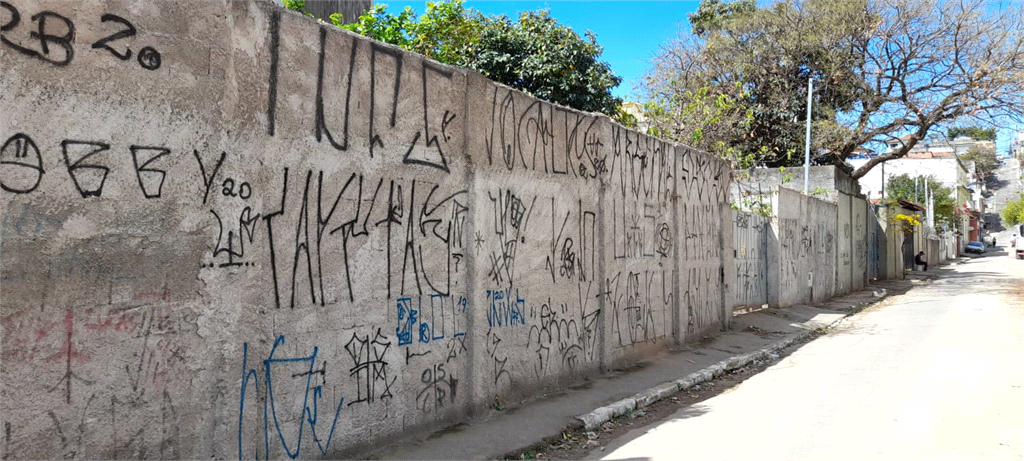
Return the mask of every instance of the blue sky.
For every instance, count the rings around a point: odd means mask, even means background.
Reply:
[[[604,47],[603,58],[617,75],[623,78],[623,83],[612,92],[617,96],[632,100],[633,89],[648,69],[650,60],[658,52],[660,45],[675,36],[680,25],[688,30],[687,14],[696,11],[700,1],[624,1],[620,0],[538,1],[513,1],[465,0],[464,5],[487,14],[504,14],[513,19],[517,18],[519,12],[547,8],[560,23],[570,26],[581,36],[588,29],[596,34],[598,43]],[[418,15],[426,11],[425,1],[397,1],[375,0],[377,4],[387,4],[389,13],[396,14],[407,6],[411,6]]]

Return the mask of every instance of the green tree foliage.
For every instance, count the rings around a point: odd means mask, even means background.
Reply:
[[[960,121],[1022,116],[1024,102],[1024,47],[1019,46],[1024,38],[1024,3],[993,3],[989,0],[784,0],[760,5],[750,0],[704,0],[697,12],[689,16],[691,28],[663,47],[645,81],[646,98],[664,109],[649,113],[654,124],[675,125],[674,131],[684,133],[701,124],[701,114],[690,120],[683,108],[701,98],[701,90],[707,89],[706,97],[728,96],[740,114],[748,112],[752,118],[724,118],[721,122],[732,126],[718,131],[730,135],[720,141],[739,152],[754,155],[759,165],[780,166],[801,164],[804,138],[808,78],[814,78],[812,151],[838,165],[859,147],[872,142],[889,142],[906,134],[905,142],[893,151],[873,158],[853,174],[858,178],[884,160],[902,157],[934,127]]]
[[[360,16],[357,22],[350,24],[341,24],[341,18],[332,16],[332,21],[335,25],[371,38],[422,54],[432,59],[449,64],[460,66],[467,66],[479,40],[480,31],[488,19],[474,9],[465,9],[460,0],[450,2],[428,2],[426,12],[418,18],[412,7],[407,7],[396,15],[388,13],[386,4],[374,5],[372,9]]]
[[[1016,224],[1024,223],[1024,194],[1019,194],[1017,199],[1008,201],[1001,213],[1002,223],[1004,226],[1008,226]]]
[[[922,176],[912,177],[906,173],[888,178],[885,185],[887,199],[905,199],[923,206],[926,202],[925,197],[925,182],[927,181],[928,191],[933,194],[935,219],[937,223],[945,223],[952,224],[955,211],[955,197],[952,189],[929,177]]]
[[[994,146],[984,146],[976,145],[969,148],[968,152],[959,156],[961,159],[974,161],[977,175],[982,178],[987,178],[992,175],[999,167],[1000,162],[997,157]]]
[[[522,12],[518,21],[514,23],[503,15],[490,18],[487,26],[481,32],[479,49],[468,66],[492,79],[541,98],[586,111],[599,112],[614,116],[622,102],[611,94],[611,89],[619,85],[622,79],[613,73],[606,62],[598,60],[604,48],[597,44],[596,35],[587,30],[583,39],[570,28],[559,24],[547,11]]]
[[[546,100],[589,112],[601,112],[614,117],[619,114],[620,99],[613,96],[611,90],[621,83],[621,78],[615,75],[606,62],[600,60],[603,50],[590,30],[581,37],[569,27],[561,24],[545,10],[521,13],[516,22],[503,15],[486,16],[471,8],[465,8],[460,0],[440,2],[428,2],[426,12],[420,16],[408,7],[396,15],[387,12],[387,5],[376,5],[352,24],[341,24],[340,18],[331,18],[337,26],[426,56],[444,63],[473,69],[496,81]]]
[[[733,161],[735,165],[741,168],[748,168],[757,164],[758,157],[764,157],[764,152],[740,149],[736,144],[722,141],[744,136],[753,122],[753,111],[738,103],[735,97],[725,94],[713,94],[709,88],[705,87],[693,92],[685,90],[680,94],[665,94],[655,95],[643,105],[644,117],[648,124],[647,132],[652,135],[684,144]],[[746,93],[738,91],[739,98],[747,97]]]
[[[296,11],[310,17],[314,16],[313,15],[305,11],[305,0],[282,0],[283,5],[289,10]]]
[[[952,140],[960,136],[966,136],[979,141],[996,141],[996,128],[985,129],[975,126],[967,126],[965,127],[955,127],[947,129],[947,138]]]

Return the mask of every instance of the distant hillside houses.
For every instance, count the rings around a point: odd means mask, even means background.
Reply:
[[[981,218],[984,212],[984,202],[983,197],[985,185],[976,175],[974,162],[960,159],[959,155],[965,154],[972,146],[995,148],[994,141],[979,141],[963,135],[952,140],[937,138],[929,138],[919,142],[902,158],[887,161],[873,168],[858,180],[863,194],[869,199],[879,199],[885,197],[885,182],[895,176],[906,174],[911,177],[930,177],[953,190],[956,205],[970,212],[962,223],[957,226],[965,235],[970,234],[974,240],[985,223]],[[894,139],[888,143],[886,153],[899,148],[907,141],[909,137]],[[851,157],[846,161],[856,169],[866,163],[871,155],[857,158]]]
[[[1011,147],[1011,150],[1014,157],[1024,162],[1024,128],[1016,131]]]
[[[983,185],[976,182],[974,162],[959,160],[958,155],[966,154],[970,148],[976,146],[994,148],[996,144],[992,141],[978,141],[966,136],[961,136],[951,140],[933,137],[920,141],[903,158],[891,160],[875,167],[859,180],[862,192],[869,198],[882,198],[882,182],[883,174],[886,179],[903,174],[907,174],[912,177],[921,176],[930,176],[947,186],[964,193],[969,197],[971,192],[980,193]],[[869,153],[849,157],[848,162],[855,168],[862,166],[873,154]],[[885,154],[897,149],[909,140],[908,135],[888,142]]]
[[[970,148],[976,146],[994,149],[995,145],[994,141],[978,141],[966,136],[960,136],[950,141],[940,138],[928,138],[917,143],[907,154],[906,158],[940,158],[966,154]],[[902,146],[908,137],[907,136],[892,140],[887,145],[887,153]]]

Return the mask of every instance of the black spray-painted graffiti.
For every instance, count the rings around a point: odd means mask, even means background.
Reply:
[[[372,403],[376,400],[389,398],[393,397],[390,389],[397,377],[389,379],[388,374],[388,363],[385,355],[392,344],[382,333],[379,327],[372,339],[367,334],[360,338],[355,332],[345,346],[354,364],[349,371],[351,376],[357,380],[357,398],[348,404],[351,405],[362,402]]]
[[[101,196],[109,173],[118,163],[110,144],[103,142],[65,139],[60,143],[63,161],[74,188],[84,198]],[[3,190],[17,194],[26,194],[36,191],[46,172],[43,167],[43,157],[37,143],[25,133],[17,133],[6,140],[0,150],[0,184]],[[147,199],[156,199],[161,197],[167,174],[166,170],[159,168],[162,162],[171,152],[168,148],[161,146],[129,145],[127,149],[141,193]]]
[[[672,146],[666,142],[617,126],[612,127],[612,147],[613,157],[609,173],[613,186],[618,190],[616,195],[623,199],[629,198],[663,205],[667,204],[675,190],[675,166],[672,161],[671,152]]]
[[[421,377],[421,382],[425,385],[416,397],[417,407],[424,412],[436,412],[455,401],[459,380],[455,377],[453,372],[445,370],[445,364],[442,363],[433,365],[422,372]]]
[[[666,270],[646,271],[639,272],[621,272],[606,281],[609,292],[604,293],[614,314],[613,318],[619,345],[624,346],[649,341],[653,341],[666,336],[667,325],[669,325],[668,306],[673,306],[674,294],[671,289],[673,276],[671,271]]]
[[[554,197],[551,197],[551,241],[549,249],[549,253],[546,257],[545,266],[550,272],[553,284],[563,280],[586,282],[595,279],[597,256],[596,227],[596,213],[592,211],[585,211],[581,200],[577,201],[577,207],[575,217],[572,211],[566,211],[564,216],[560,221],[556,213],[556,202]],[[570,222],[571,217],[575,228],[568,227]]]
[[[383,251],[387,261],[386,278],[388,299],[412,295],[420,296],[434,294],[449,296],[459,280],[454,275],[461,271],[463,231],[469,210],[463,197],[468,191],[462,190],[446,195],[441,193],[439,185],[424,182],[392,180],[365,181],[362,175],[350,174],[344,182],[328,179],[320,171],[314,184],[312,171],[308,171],[298,191],[289,190],[289,173],[286,168],[282,182],[280,207],[263,216],[267,230],[276,306],[293,308],[307,298],[311,304],[325,305],[331,293],[325,289],[325,280],[330,279],[345,285],[349,300],[354,301],[352,266],[349,253],[350,243],[355,238],[367,238],[377,227],[385,231],[386,247],[373,250]],[[336,253],[343,258],[343,279],[325,271],[323,264],[326,255]]]
[[[553,174],[568,174],[585,179],[596,178],[607,171],[607,154],[603,149],[605,142],[601,140],[598,118],[517,95],[516,91],[495,87],[492,99],[492,110],[490,127],[485,140],[489,164],[498,164],[509,170],[522,169]],[[517,109],[517,99],[521,99],[520,106],[522,110]]]
[[[550,297],[539,309],[531,308],[531,324],[528,339],[528,349],[536,358],[534,369],[536,376],[540,377],[552,372],[574,371],[579,363],[593,361],[595,357],[600,309],[590,309],[588,305],[592,296],[590,291],[594,283],[587,283],[585,292],[581,282],[575,307],[563,302],[555,308]],[[560,367],[554,368],[551,363],[558,363]]]
[[[21,11],[10,2],[0,1],[0,8],[6,10],[10,19],[0,27],[0,43],[22,54],[59,66],[65,66],[71,63],[75,56],[76,27],[73,21],[55,12],[49,11],[41,11],[31,16],[30,20],[35,23],[35,29],[28,32],[28,40],[22,42],[11,36],[12,31],[17,34],[22,20]],[[120,45],[121,41],[136,36],[138,32],[136,28],[128,19],[112,14],[103,14],[99,20],[107,27],[107,31],[114,30],[111,34],[104,36],[91,44],[91,49],[107,50],[112,56],[122,61],[130,60],[134,51],[128,46]],[[143,46],[136,55],[139,66],[147,70],[157,70],[161,64],[161,54],[151,46]]]
[[[675,225],[671,221],[671,202],[675,187],[675,166],[671,157],[671,145],[654,138],[617,127],[613,128],[612,149],[613,156],[609,173],[614,192],[611,199],[612,233],[611,242],[615,259],[631,259],[654,258],[661,266],[667,258],[674,256]]]
[[[506,378],[510,384],[512,376],[511,373],[506,367],[509,359],[507,353],[502,350],[504,349],[501,345],[503,341],[502,337],[493,328],[489,328],[485,337],[485,347],[487,354],[493,365],[492,369],[493,383],[497,386],[502,377]]]
[[[409,66],[402,51],[374,43],[367,46],[357,37],[346,37],[343,45],[329,39],[327,29],[319,28],[319,48],[313,133],[318,142],[326,141],[333,148],[340,151],[349,151],[353,137],[354,117],[366,117],[368,131],[363,134],[368,142],[368,157],[398,155],[404,164],[419,165],[450,173],[448,150],[458,149],[462,127],[454,122],[458,117],[455,109],[462,106],[445,101],[438,91],[452,86],[457,73],[447,68],[427,60],[418,61],[419,72],[412,75],[405,69]],[[276,130],[278,77],[281,57],[280,50],[281,16],[277,11],[270,17],[270,65],[268,79],[268,134],[273,136]],[[369,53],[370,70],[368,82],[356,81],[363,76],[357,72],[357,55]],[[333,61],[347,64],[343,70],[335,69],[325,56],[343,53],[349,58]],[[368,86],[369,104],[353,104],[364,84]],[[411,127],[398,121],[422,119],[422,124]],[[345,82],[336,87],[324,83]],[[415,108],[409,107],[413,102],[418,103]],[[327,94],[335,90],[342,94]]]
[[[488,196],[492,204],[494,215],[494,235],[498,239],[500,248],[498,252],[491,252],[489,256],[490,268],[487,275],[494,283],[506,285],[511,287],[515,276],[515,266],[517,251],[520,246],[526,243],[525,230],[529,222],[536,200],[536,196],[527,203],[521,197],[514,194],[509,190],[505,190],[503,194],[500,190],[496,195],[488,191]]]
[[[672,256],[673,250],[673,233],[669,223],[670,218],[668,208],[659,204],[645,203],[638,204],[633,200],[613,198],[611,202],[612,212],[612,238],[613,254],[615,259],[639,258],[657,258],[660,264],[662,259]],[[628,207],[626,201],[631,202]]]
[[[730,171],[727,163],[707,155],[687,149],[682,149],[682,154],[678,148],[676,157],[679,162],[679,177],[680,181],[679,194],[690,198],[701,203],[727,203],[729,191],[725,185],[729,179]]]
[[[687,308],[687,334],[693,334],[719,322],[723,314],[721,292],[722,275],[720,267],[691,267],[686,270],[686,285],[681,297]]]
[[[261,215],[253,210],[246,202],[253,196],[253,188],[249,182],[231,177],[219,176],[227,154],[222,151],[216,161],[205,160],[198,150],[194,150],[194,156],[197,162],[204,186],[203,201],[204,206],[211,200],[210,194],[212,189],[215,196],[220,195],[230,211],[222,210],[219,214],[214,208],[209,210],[217,224],[217,240],[212,255],[214,261],[201,266],[222,268],[254,265],[246,259],[246,246],[255,243],[256,231]],[[241,210],[230,209],[231,202],[240,202]],[[222,178],[217,189],[217,178]],[[230,219],[225,226],[225,218],[230,216]]]
[[[682,222],[682,234],[681,260],[691,262],[713,262],[720,261],[721,251],[721,244],[719,240],[721,231],[721,223],[719,215],[721,209],[718,205],[710,204],[690,204],[684,203],[679,205],[679,212]]]
[[[42,157],[38,147],[33,140],[24,134],[18,133],[8,139],[0,149],[0,187],[6,191],[18,194],[33,192],[38,186],[44,173]]]

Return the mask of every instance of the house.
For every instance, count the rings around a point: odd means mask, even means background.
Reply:
[[[976,240],[984,223],[980,218],[984,213],[984,201],[982,197],[984,183],[976,175],[974,161],[962,160],[959,156],[966,153],[973,146],[989,147],[994,148],[994,141],[977,141],[965,136],[960,136],[950,141],[933,137],[919,142],[902,158],[890,160],[874,167],[858,180],[861,190],[869,199],[884,198],[886,182],[892,177],[906,174],[911,177],[930,177],[953,190],[959,218],[953,230],[967,236],[963,243],[972,240]],[[887,143],[887,153],[899,148],[910,139],[908,135],[900,138],[895,138]],[[869,158],[851,158],[846,160],[855,169],[865,164]]]

